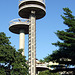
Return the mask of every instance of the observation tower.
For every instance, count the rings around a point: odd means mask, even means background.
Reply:
[[[23,49],[22,55],[24,56],[25,51],[24,53],[25,43],[25,34],[28,34],[29,32],[29,26],[30,22],[29,24],[29,19],[25,19],[19,18],[18,19],[14,19],[11,21],[10,22],[9,29],[12,33],[19,34],[20,34],[19,45],[19,49]]]
[[[29,31],[29,74],[32,75],[36,75],[36,20],[39,19],[43,18],[45,16],[46,12],[45,8],[46,10],[45,1],[46,0],[20,0],[19,3],[20,1],[19,6],[19,12],[18,12],[20,17],[29,19],[30,20]]]

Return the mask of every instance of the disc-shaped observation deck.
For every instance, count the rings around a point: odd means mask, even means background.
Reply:
[[[29,23],[30,25],[29,19],[25,19],[20,18],[16,19],[12,19],[14,20],[10,21],[9,30],[14,33],[17,34],[21,33],[20,32],[20,30],[24,30],[24,33],[27,34],[29,33]]]
[[[35,11],[36,20],[37,19],[39,19],[45,16],[46,12],[45,8],[46,10],[45,1],[46,0],[20,0],[19,3],[20,1],[19,6],[19,13],[20,17],[29,19],[30,13],[31,15],[31,11]]]

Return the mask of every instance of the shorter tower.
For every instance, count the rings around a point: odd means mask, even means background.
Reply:
[[[25,19],[27,20],[20,18],[16,19],[15,19],[11,21],[10,22],[9,29],[12,33],[19,34],[20,34],[19,47],[19,49],[23,49],[22,55],[24,55],[25,42],[25,34],[28,34],[29,32],[29,26],[30,22],[29,24],[29,19]]]

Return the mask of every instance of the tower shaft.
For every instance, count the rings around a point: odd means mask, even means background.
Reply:
[[[22,29],[20,30],[20,34],[19,45],[19,49],[23,49],[22,55],[24,56],[24,52],[25,44],[25,36],[24,29]]]
[[[29,74],[32,75],[36,75],[36,24],[35,11],[31,11],[30,18],[31,24],[29,26]]]

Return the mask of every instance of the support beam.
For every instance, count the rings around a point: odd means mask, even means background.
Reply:
[[[22,55],[24,56],[24,52],[25,44],[25,34],[23,29],[20,30],[20,34],[19,45],[19,49],[23,49]]]

